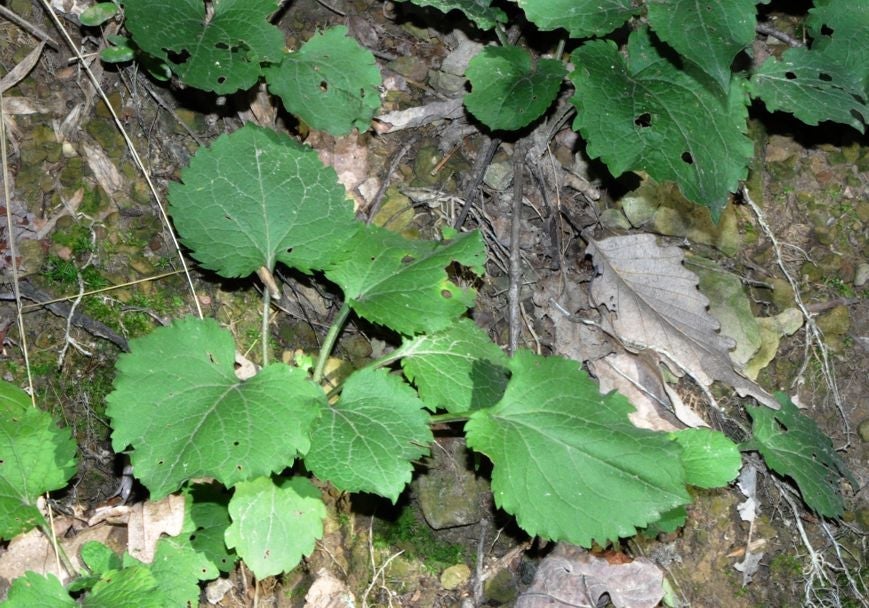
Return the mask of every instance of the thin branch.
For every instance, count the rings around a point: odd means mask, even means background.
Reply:
[[[59,51],[59,45],[51,36],[41,29],[27,21],[3,5],[0,5],[0,14],[20,27],[38,39],[46,43],[56,51]]]
[[[501,142],[500,138],[494,137],[492,138],[486,138],[487,140],[477,157],[471,171],[469,179],[462,195],[463,204],[458,217],[455,221],[453,227],[459,229],[462,227],[473,204],[477,190],[482,182],[486,170],[495,154],[496,151]]]
[[[382,180],[380,187],[373,198],[369,207],[366,213],[367,216],[366,223],[370,224],[379,210],[390,182],[392,176],[403,158],[416,143],[418,136],[415,135],[403,145],[397,153],[393,157]]]
[[[801,41],[786,33],[776,29],[770,25],[762,23],[756,25],[755,30],[757,33],[767,35],[782,41],[792,47],[803,47],[804,45]]]
[[[523,139],[515,146],[513,154],[513,198],[511,224],[509,290],[508,289],[509,352],[512,356],[518,350],[521,331],[520,295],[522,279],[520,240],[523,192],[524,184],[524,168],[525,154],[527,150],[526,143]]]

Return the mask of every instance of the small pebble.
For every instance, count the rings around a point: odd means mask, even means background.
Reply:
[[[449,567],[444,570],[441,575],[440,580],[442,588],[449,590],[453,590],[465,584],[470,578],[470,568],[464,564],[458,564]]]
[[[857,287],[862,287],[869,282],[869,263],[865,262],[859,264],[856,270],[854,281],[854,285]]]

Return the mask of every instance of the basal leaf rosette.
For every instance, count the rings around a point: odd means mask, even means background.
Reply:
[[[339,402],[328,409],[316,423],[312,435],[312,446],[305,459],[306,466],[320,478],[329,481],[341,490],[355,492],[363,491],[385,496],[395,502],[403,489],[411,480],[413,461],[427,454],[433,437],[428,424],[429,418],[415,391],[399,377],[391,375],[384,369],[361,369],[346,380]]]
[[[726,93],[711,90],[687,71],[680,70],[667,58],[660,54],[647,29],[631,32],[627,46],[627,61],[612,41],[590,41],[573,52],[572,60],[576,68],[570,75],[577,89],[572,101],[578,110],[573,127],[588,141],[587,152],[592,158],[601,158],[615,177],[629,170],[645,172],[658,181],[675,181],[688,199],[710,208],[713,219],[718,219],[730,196],[745,176],[754,151],[752,142],[746,135],[747,114],[745,94],[739,79],[734,79]]]
[[[325,272],[326,276],[341,287],[350,306],[356,313],[370,321],[387,326],[404,335],[438,331],[446,327],[475,304],[475,291],[469,287],[461,287],[449,279],[446,270],[454,261],[482,275],[485,258],[485,247],[478,232],[465,233],[440,241],[410,240],[380,227],[368,225],[345,244],[347,255]]]
[[[124,0],[125,25],[140,49],[168,65],[181,81],[190,86],[224,95],[252,87],[261,77],[263,64],[280,61],[285,54],[284,36],[280,30],[269,22],[269,18],[279,7],[277,0],[224,0],[207,4],[199,0]],[[213,14],[206,16],[206,5],[213,10]]]
[[[60,428],[50,414],[33,407],[30,396],[16,386],[0,380],[0,539],[9,539],[42,523],[44,519],[37,506],[37,500],[43,493],[64,487],[76,470],[76,445],[68,429]]]
[[[270,364],[249,380],[239,381],[234,372],[235,348],[232,335],[212,320],[186,318],[130,342],[131,353],[120,356],[114,390],[107,398],[107,412],[112,420],[114,449],[119,453],[132,446],[130,458],[136,475],[150,491],[152,500],[157,500],[176,490],[185,480],[211,476],[226,486],[282,470],[310,448],[310,428],[325,405],[325,397],[321,389],[309,380],[304,371],[281,364]]]
[[[586,546],[636,534],[636,529],[654,522],[671,509],[690,502],[679,447],[666,434],[635,428],[627,418],[633,406],[620,394],[601,395],[596,384],[580,369],[577,362],[556,357],[543,357],[521,350],[511,361],[512,376],[502,400],[494,407],[473,412],[465,427],[469,447],[486,455],[493,462],[492,489],[497,505],[515,516],[520,526],[529,534]]]
[[[314,36],[297,51],[286,56],[282,63],[266,69],[269,91],[281,98],[285,108],[302,119],[310,126],[337,136],[347,134],[354,128],[362,132],[367,130],[374,114],[380,106],[379,87],[382,81],[373,54],[348,36],[346,26],[336,26]]]
[[[464,99],[465,106],[479,120],[492,129],[517,130],[529,124],[544,113],[556,97],[566,70],[561,62],[554,59],[540,58],[535,63],[527,50],[513,46],[501,47],[486,47],[471,60],[465,72],[472,86],[472,91]]]
[[[231,134],[222,136],[209,147],[199,150],[181,176],[182,183],[171,183],[169,189],[170,213],[183,242],[203,265],[225,277],[246,277],[261,267],[273,271],[277,261],[305,272],[325,267],[357,229],[351,204],[333,169],[323,165],[314,151],[275,131],[248,124]]]
[[[424,334],[405,341],[392,355],[400,359],[405,375],[416,385],[421,399],[430,410],[444,409],[452,413],[463,413],[494,405],[501,399],[507,384],[509,363],[503,351],[471,319],[460,319],[442,331],[430,334]]]
[[[225,534],[226,545],[236,550],[248,568],[260,579],[292,570],[305,557],[313,552],[316,540],[322,537],[326,509],[319,491],[308,478],[296,477],[276,483],[264,477],[239,483],[229,504],[229,512],[232,522]]]

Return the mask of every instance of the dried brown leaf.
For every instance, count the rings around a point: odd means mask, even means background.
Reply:
[[[649,349],[659,354],[676,373],[685,372],[705,387],[716,380],[732,386],[741,396],[750,395],[766,406],[778,410],[778,404],[769,393],[734,369],[729,353],[734,343],[718,333],[719,324],[707,311],[708,301],[697,289],[698,277],[682,265],[683,253],[678,247],[659,247],[653,234],[636,234],[589,242],[588,251],[593,257],[598,274],[592,281],[591,296],[595,304],[613,313],[610,323],[615,334],[631,349],[637,351]]]
[[[570,606],[576,608],[595,608],[603,595],[608,594],[612,604],[618,608],[655,608],[664,596],[663,583],[663,572],[649,560],[640,558],[628,563],[611,563],[605,559],[593,556],[581,548],[561,544],[543,560],[529,589],[520,596],[515,608],[550,608],[554,606]]]

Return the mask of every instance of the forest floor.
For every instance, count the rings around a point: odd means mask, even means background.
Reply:
[[[571,355],[583,333],[553,318],[545,293],[580,298],[594,271],[582,240],[632,232],[652,233],[739,280],[754,317],[773,317],[796,305],[782,265],[797,282],[801,299],[822,330],[831,375],[825,376],[824,353],[807,342],[805,326],[782,337],[776,354],[757,380],[769,390],[786,390],[829,437],[861,485],[842,488],[847,508],[842,521],[823,521],[804,509],[798,495],[757,460],[759,515],[750,525],[736,509],[745,498],[736,487],[697,492],[684,529],[652,539],[638,537],[609,548],[611,553],[651,557],[664,571],[682,605],[713,607],[861,605],[852,584],[865,596],[868,514],[865,489],[869,466],[869,148],[857,132],[843,128],[808,129],[786,117],[753,106],[752,134],[758,151],[747,188],[782,247],[779,258],[755,212],[736,196],[717,226],[703,209],[692,209],[671,189],[631,175],[614,180],[600,163],[589,160],[568,128],[555,135],[545,159],[548,174],[526,186],[521,239],[524,266],[522,343],[537,352]],[[8,138],[9,206],[15,221],[30,371],[39,406],[59,416],[72,430],[79,447],[79,471],[69,490],[52,495],[57,509],[68,512],[93,510],[117,491],[123,464],[112,451],[104,398],[112,389],[115,362],[128,341],[193,311],[191,296],[167,227],[106,107],[68,50],[46,48],[29,75],[4,93]],[[482,478],[472,522],[435,531],[426,523],[418,478],[398,503],[326,491],[334,523],[304,566],[283,577],[256,581],[240,566],[225,577],[229,584],[214,605],[304,606],[308,587],[327,570],[348,586],[361,606],[466,607],[483,570],[491,575],[476,596],[486,605],[512,605],[552,546],[526,538],[506,515],[494,509]],[[464,116],[382,134],[369,133],[338,139],[310,132],[278,112],[269,125],[302,137],[342,172],[362,205],[370,205],[378,185],[386,185],[376,218],[390,229],[432,238],[440,226],[454,223],[464,201],[464,187],[488,138]],[[157,83],[131,65],[115,68],[90,64],[161,193],[200,146],[270,113],[269,97],[238,96],[219,106],[211,97]],[[442,97],[447,75],[437,67],[465,40],[440,19],[440,31],[409,11],[383,12],[380,2],[334,0],[334,11],[313,0],[299,0],[281,14],[279,24],[292,44],[329,25],[342,24],[376,55],[388,91],[381,112],[417,106]],[[513,145],[501,143],[462,229],[482,229],[490,258],[473,317],[499,344],[506,344],[510,322],[506,319]],[[327,285],[281,276],[287,308],[276,311],[270,335],[275,358],[299,349],[315,353],[337,305]],[[204,311],[232,330],[241,349],[257,358],[261,300],[249,280],[227,281],[193,265],[193,276]],[[26,387],[27,376],[12,294],[9,250],[0,257],[0,378]],[[720,411],[709,407],[702,392],[683,379],[677,391],[713,426],[741,441],[740,430],[750,425],[738,397],[725,390],[716,391]],[[356,323],[342,337],[337,355],[357,366],[379,348],[376,328]],[[0,63],[8,72],[35,47],[33,37],[0,18]],[[446,432],[439,437],[444,456],[420,464],[420,475],[458,465],[467,475],[464,447]],[[54,30],[36,2],[12,1],[12,10],[49,32]],[[90,54],[100,44],[67,23],[77,42]],[[746,575],[738,570],[748,552],[761,557]],[[263,115],[245,110],[252,99]],[[140,487],[134,501],[147,498]]]

